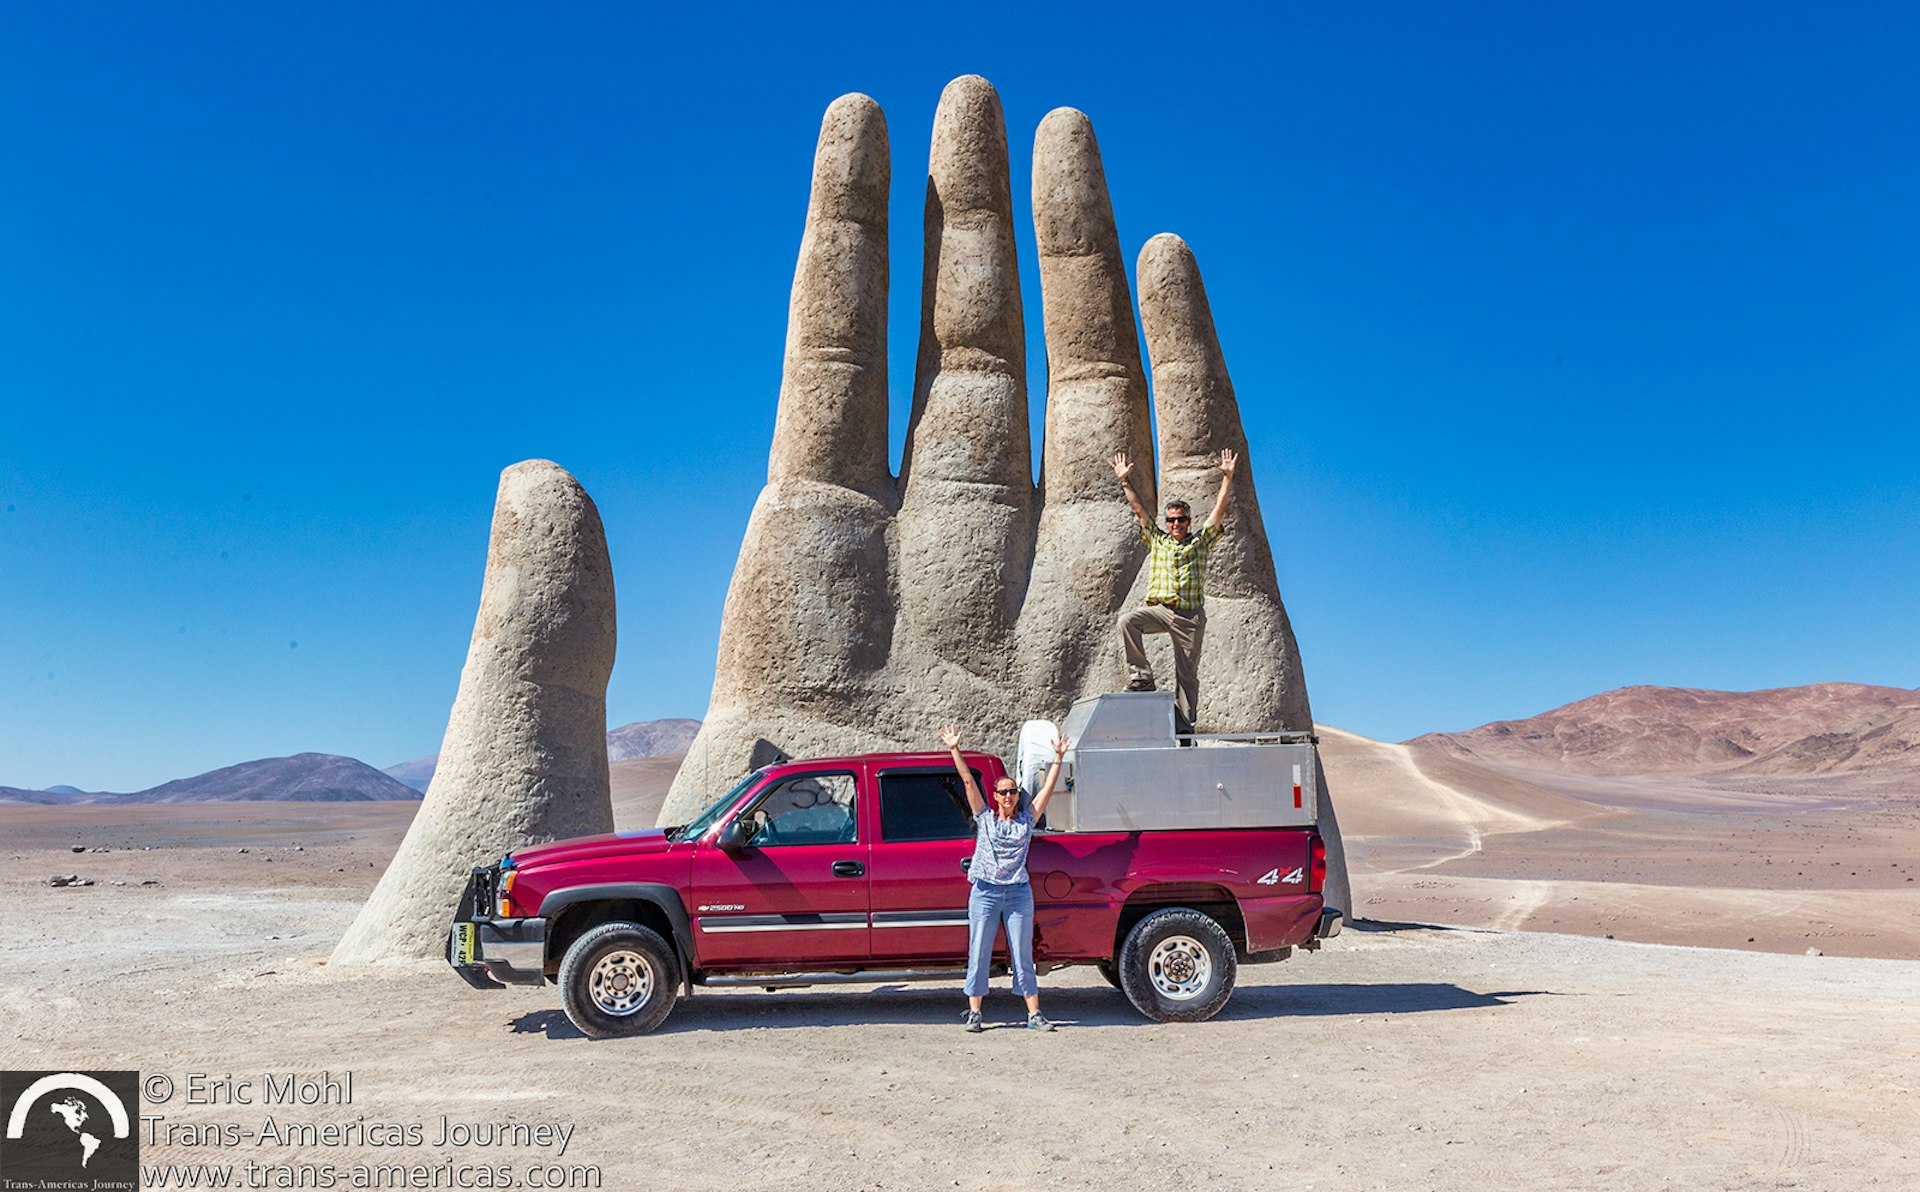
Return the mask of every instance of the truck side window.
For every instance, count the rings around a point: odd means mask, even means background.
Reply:
[[[884,773],[879,778],[882,838],[887,841],[922,841],[972,838],[976,833],[960,778],[950,767],[940,770],[900,771]],[[973,772],[977,783],[982,780],[978,770]]]
[[[856,838],[854,802],[856,785],[854,774],[841,772],[812,774],[790,777],[775,784],[746,814],[746,823],[751,829],[750,844],[760,848],[790,845],[827,845],[853,842]]]

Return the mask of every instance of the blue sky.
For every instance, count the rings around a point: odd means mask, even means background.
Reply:
[[[1525,714],[1634,682],[1743,689],[1837,679],[1920,686],[1914,610],[1920,603],[1920,86],[1920,9],[1892,4],[1263,5],[1241,17],[1115,4],[1036,15],[1000,7],[781,8],[661,15],[629,4],[133,5],[44,2],[0,7],[0,785],[134,789],[249,758],[318,749],[386,765],[437,749],[473,621],[498,470],[525,457],[558,460],[596,497],[608,529],[623,614],[611,722],[704,713],[724,592],[770,443],[788,296],[819,115],[837,94],[864,90],[886,108],[894,144],[894,450],[901,442],[917,320],[920,208],[932,108],[950,77],[979,72],[1001,89],[1022,197],[1033,128],[1054,105],[1087,110],[1101,139],[1125,252],[1158,231],[1179,231],[1199,255],[1243,408],[1282,579],[1320,720],[1386,740]],[[1031,225],[1019,220],[1038,423],[1044,379]],[[671,632],[652,627],[652,594],[687,610]]]

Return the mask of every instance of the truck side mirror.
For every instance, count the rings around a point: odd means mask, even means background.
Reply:
[[[746,851],[748,847],[748,838],[745,829],[738,818],[726,822],[717,833],[715,844],[721,851],[731,854],[737,854]]]

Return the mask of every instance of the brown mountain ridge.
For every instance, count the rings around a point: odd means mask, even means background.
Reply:
[[[32,791],[0,786],[0,801],[46,804],[100,803],[133,804],[267,800],[293,802],[330,802],[418,800],[419,794],[399,781],[355,759],[319,753],[304,753],[286,757],[256,759],[131,793],[67,791]]]
[[[1406,742],[1487,765],[1591,775],[1746,773],[1779,776],[1806,776],[1844,772],[1920,772],[1920,691],[1840,682],[1746,692],[1648,686],[1627,687],[1595,695],[1525,719],[1493,722],[1464,732],[1426,734]]]

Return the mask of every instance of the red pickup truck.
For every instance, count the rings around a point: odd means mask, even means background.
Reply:
[[[472,872],[449,935],[447,961],[475,988],[556,982],[569,1018],[591,1037],[638,1034],[659,1026],[681,994],[702,986],[794,987],[835,982],[872,983],[961,978],[967,947],[968,864],[974,849],[974,824],[948,754],[888,753],[786,762],[757,770],[686,826],[580,838],[522,849]],[[1214,1015],[1230,997],[1239,964],[1276,961],[1339,931],[1341,912],[1323,907],[1325,847],[1312,827],[1060,832],[1043,826],[1031,843],[1028,866],[1035,898],[1035,960],[1038,971],[1091,963],[1145,1015],[1158,1021],[1199,1021]],[[984,790],[1006,773],[999,757],[966,754]]]

